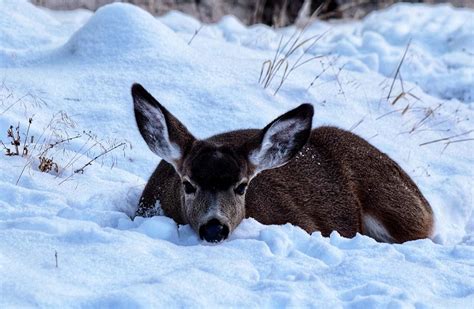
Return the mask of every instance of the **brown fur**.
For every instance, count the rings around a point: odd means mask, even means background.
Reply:
[[[263,224],[284,224],[288,222],[301,227],[309,233],[319,231],[326,236],[337,230],[342,236],[351,237],[357,233],[368,234],[364,229],[362,216],[369,215],[378,220],[390,234],[393,242],[399,242],[430,237],[433,229],[433,214],[430,206],[410,177],[394,161],[361,138],[349,132],[333,127],[321,127],[313,130],[305,147],[287,164],[281,167],[262,171],[250,181],[245,198],[245,217],[252,217]],[[164,213],[180,224],[187,224],[181,210],[182,197],[181,180],[171,164],[161,161],[145,188],[136,215],[151,216],[158,200]],[[240,130],[217,135],[206,140],[212,144],[238,148],[242,141],[250,139],[258,134],[260,130]],[[368,235],[373,237],[377,239],[377,235]]]

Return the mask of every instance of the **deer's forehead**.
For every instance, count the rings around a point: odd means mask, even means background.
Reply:
[[[214,191],[226,190],[235,185],[241,178],[242,163],[235,152],[230,149],[215,147],[205,147],[197,152],[190,162],[190,175],[191,179],[204,189]]]

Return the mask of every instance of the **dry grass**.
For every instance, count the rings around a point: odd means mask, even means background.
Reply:
[[[403,107],[397,108],[378,117],[375,119],[378,120],[384,118],[389,115],[398,113],[402,116],[409,114],[409,113],[414,114],[422,113],[423,117],[422,119],[414,124],[411,129],[405,132],[400,132],[401,135],[406,133],[410,134],[414,133],[426,124],[434,117],[435,113],[441,106],[441,105],[434,108],[417,106],[418,102],[422,102],[420,98],[413,93],[414,87],[405,91],[405,84],[401,73],[401,69],[407,58],[407,57],[411,43],[411,38],[407,44],[401,58],[394,71],[393,76],[391,79],[390,86],[386,85],[389,89],[385,98],[380,100],[381,103],[384,100],[394,107],[400,105],[403,100],[408,103]],[[400,90],[394,94],[396,82],[399,81]],[[379,86],[384,88],[385,79]]]
[[[459,143],[470,142],[474,141],[474,137],[466,137],[470,135],[474,132],[474,130],[470,130],[468,131],[443,138],[433,140],[429,141],[419,144],[420,147],[423,146],[439,143],[441,142],[445,145],[442,151],[443,153],[447,148],[447,147],[453,144]]]
[[[264,61],[261,68],[258,82],[266,89],[271,85],[274,80],[277,80],[274,95],[276,95],[290,75],[297,69],[310,62],[322,57],[322,55],[314,56],[308,55],[308,51],[328,32],[312,36],[306,39],[302,39],[302,36],[305,30],[297,30],[287,41],[283,42],[283,37],[282,35],[278,46],[273,58]],[[290,58],[299,50],[303,52],[292,62]]]
[[[40,163],[38,167],[41,172],[45,172],[47,173],[53,171],[57,173],[59,173],[59,168],[57,164],[53,160],[53,158],[50,159],[45,157],[39,157]]]
[[[48,105],[46,102],[41,96],[41,95],[33,91],[30,91],[25,94],[18,96],[14,93],[12,89],[7,85],[4,79],[0,85],[0,115],[4,115],[13,108],[22,107],[26,113],[29,108],[40,108]]]
[[[191,45],[191,44],[195,38],[203,28],[204,27],[203,23],[198,29],[196,29],[193,35],[190,39],[187,44],[190,45]]]
[[[323,55],[310,55],[309,51],[315,46],[317,42],[327,34],[329,30],[322,33],[305,38],[304,35],[306,30],[309,25],[311,20],[317,16],[322,8],[326,4],[322,3],[313,13],[308,21],[303,27],[302,29],[296,29],[290,37],[285,40],[284,35],[281,36],[276,50],[273,59],[268,59],[263,62],[261,68],[258,83],[262,85],[265,90],[275,81],[275,88],[274,95],[276,95],[290,75],[299,68],[315,60],[323,57]],[[292,60],[294,55],[298,53],[299,51],[301,53],[296,59]]]
[[[435,106],[421,107],[416,105],[423,102],[419,97],[413,93],[413,88],[405,91],[405,87],[401,72],[402,66],[406,60],[411,42],[410,39],[400,60],[394,72],[387,95],[385,99],[392,106],[398,105],[403,101],[407,101],[406,106],[395,109],[376,118],[377,121],[391,114],[398,113],[402,116],[409,114],[415,114],[419,120],[413,123],[409,130],[400,132],[399,134],[407,134],[411,135],[423,132],[434,131],[445,133],[450,133],[453,128],[449,126],[443,129],[442,125],[453,123],[457,124],[469,120],[466,116],[459,115],[459,108],[449,114],[445,115],[441,112],[444,107],[445,100]],[[468,137],[474,130],[468,130],[464,132],[424,142],[419,144],[419,147],[441,143],[445,145],[441,153],[443,153],[450,145],[459,143],[472,142],[474,138]],[[397,95],[393,95],[395,84],[399,80],[400,90]],[[444,119],[438,120],[442,114]]]
[[[15,126],[11,125],[4,129],[6,140],[0,139],[0,144],[6,156],[19,156],[24,158],[25,162],[16,181],[17,185],[26,171],[32,174],[32,170],[52,174],[61,179],[67,177],[59,183],[69,180],[76,174],[83,174],[86,168],[98,162],[102,165],[109,163],[112,169],[117,163],[117,158],[113,152],[121,148],[124,152],[129,146],[131,149],[131,143],[127,141],[105,140],[101,139],[90,131],[79,132],[75,121],[64,110],[54,114],[42,130],[35,128],[34,116],[29,117],[25,126],[20,122]],[[3,112],[13,111],[24,105],[25,111],[32,107],[29,103],[33,100],[34,107],[41,107],[47,103],[39,105],[31,95],[15,98],[12,91],[3,83],[0,87],[0,106],[6,106]],[[85,156],[91,158],[87,163],[77,167],[80,162],[84,161]],[[42,132],[36,137],[31,135],[31,131]]]

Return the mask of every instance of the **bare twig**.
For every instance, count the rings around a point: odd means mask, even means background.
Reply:
[[[9,110],[15,105],[19,102],[20,102],[26,97],[30,95],[28,92],[27,94],[26,94],[15,101],[11,104],[5,109],[0,113],[0,115],[4,114]]]
[[[64,139],[62,139],[53,143],[48,144],[48,145],[45,150],[40,153],[39,157],[44,157],[49,150],[60,144],[65,143],[70,141],[81,137],[83,135],[79,134],[78,135]]]
[[[13,155],[10,149],[7,147],[6,146],[3,142],[3,141],[0,140],[0,142],[6,152],[5,154],[8,156],[9,156]]]
[[[106,150],[100,154],[96,156],[88,162],[82,167],[78,169],[75,170],[74,173],[84,173],[84,169],[88,166],[92,165],[93,162],[104,155],[122,146],[127,145],[125,144],[127,143],[123,142],[110,148]]]
[[[353,132],[353,130],[354,130],[363,122],[365,117],[361,118],[358,122],[351,126],[352,127],[348,130],[351,132]]]
[[[437,111],[442,105],[442,103],[441,102],[438,106],[433,109],[429,107],[424,118],[414,125],[410,132],[411,133],[415,132],[416,130],[423,126],[430,117],[434,115],[435,111]]]
[[[16,181],[15,185],[19,185],[18,184],[24,172],[29,165],[30,167],[31,162],[29,159],[26,164],[23,167],[21,172]]]
[[[340,81],[339,76],[345,65],[345,64],[340,67],[337,72],[337,73],[335,72],[334,67],[332,63],[329,63],[329,65],[331,68],[333,72],[337,83],[339,87],[339,91],[343,96],[345,101],[347,102],[347,97],[346,99],[344,88],[343,90],[342,84]]]
[[[455,140],[447,142],[447,144],[459,143],[460,142],[473,141],[474,139],[474,138],[465,138],[467,139],[463,139]]]
[[[449,141],[445,143],[445,147],[443,148],[442,153],[446,150],[449,145],[456,143],[471,141],[474,141],[474,138],[468,138],[464,139],[460,139],[458,140]]]
[[[401,92],[395,99],[391,104],[394,105],[403,97],[407,94],[405,92]]]
[[[395,72],[395,74],[392,81],[389,92],[387,96],[387,100],[390,98],[394,85],[398,75],[399,75],[401,67],[407,54],[409,47],[411,43],[411,37],[408,42],[403,55],[400,62],[399,63]]]
[[[324,64],[321,60],[321,65],[323,66],[323,70],[317,75],[315,77],[310,84],[307,89],[308,90],[312,87],[317,80],[330,68],[329,64],[327,67],[324,67]]]
[[[63,170],[65,170],[70,166],[71,166],[80,158],[80,154],[84,153],[88,153],[91,149],[97,145],[97,142],[95,143],[91,146],[85,151],[83,152],[84,147],[93,139],[92,136],[88,135],[88,139],[82,145],[79,149],[73,156],[69,161],[64,167]]]
[[[33,119],[30,116],[29,121],[29,122],[23,146],[23,149],[22,156],[24,156],[28,155],[28,138],[29,132],[32,122]]]
[[[195,31],[193,35],[189,41],[188,40],[188,45],[191,45],[192,42],[197,35],[202,29],[205,26],[201,24],[201,26],[197,29]]]
[[[126,146],[126,142],[121,142],[121,143],[111,147],[107,149],[89,161],[84,165],[81,168],[74,170],[74,172],[59,183],[59,185],[60,185],[72,178],[74,174],[81,173],[81,174],[84,173],[85,168],[88,166],[92,165],[93,162],[99,158],[122,146]]]
[[[401,111],[402,113],[400,114],[404,114],[403,113],[407,108],[407,107],[403,108],[402,108],[390,111],[384,114],[383,114],[375,119],[376,120],[382,119],[383,118],[387,116]],[[412,106],[408,108],[408,109],[412,111],[426,111],[426,108],[418,107],[414,107]]]
[[[459,134],[447,137],[434,140],[426,142],[419,144],[419,146],[423,146],[427,145],[444,141],[449,141],[453,138],[454,138],[467,135],[473,132],[474,132],[474,130],[469,130],[469,131]],[[461,141],[465,141],[463,140],[458,140]],[[466,140],[470,140],[472,139],[468,139]]]
[[[18,124],[14,132],[14,127],[11,125],[7,131],[7,135],[11,140],[11,146],[12,144],[15,148],[15,153],[11,154],[14,155],[19,155],[20,137],[19,131],[20,129],[20,125]]]
[[[259,85],[260,84],[262,80],[263,73],[265,69],[266,68],[267,68],[267,73],[268,75],[269,68],[270,67],[272,62],[270,61],[272,60],[267,60],[263,62],[262,65],[258,81]],[[266,67],[267,65],[268,67]]]

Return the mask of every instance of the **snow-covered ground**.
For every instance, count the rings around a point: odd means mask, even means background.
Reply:
[[[216,24],[203,26],[194,18],[175,12],[156,19],[141,9],[123,3],[106,6],[97,11],[52,12],[21,1],[0,0],[0,139],[12,149],[6,134],[9,125],[20,126],[22,144],[28,127],[28,118],[33,118],[28,134],[34,138],[27,157],[0,155],[0,307],[34,306],[49,307],[178,307],[369,307],[463,308],[474,307],[474,131],[474,12],[445,5],[435,6],[400,4],[370,15],[362,21],[310,24],[300,38],[293,27],[276,30],[261,25],[246,27],[230,16]],[[277,115],[306,101],[315,105],[314,125],[336,125],[361,135],[397,161],[412,176],[433,207],[436,217],[436,230],[433,240],[420,240],[398,245],[383,244],[361,235],[349,240],[334,233],[327,239],[316,233],[309,235],[296,226],[264,226],[252,219],[244,220],[229,240],[216,246],[202,243],[188,226],[178,226],[167,217],[131,219],[144,184],[160,159],[151,153],[137,131],[129,88],[133,82],[140,82],[199,138],[236,128],[261,127]],[[264,61],[273,60],[277,49],[287,51],[296,39],[300,43],[308,40],[288,58],[288,77],[277,92],[286,63],[265,89],[258,81]],[[38,167],[40,154],[53,159],[60,172],[42,173]],[[94,161],[83,173],[73,173],[99,154],[121,143],[125,144]],[[392,80],[406,49],[406,54],[391,92]],[[71,138],[47,150],[47,145]]]

